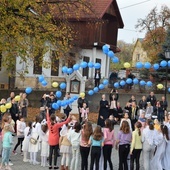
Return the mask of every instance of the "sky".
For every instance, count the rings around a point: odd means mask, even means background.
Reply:
[[[138,32],[135,28],[136,23],[137,25],[137,20],[141,18],[144,19],[152,9],[153,9],[156,5],[158,9],[160,9],[162,5],[167,5],[170,9],[170,0],[117,0],[117,1],[120,11],[124,23],[124,27],[123,29],[119,29],[118,34],[118,40],[123,40],[128,43],[132,43],[136,41],[138,37],[139,38],[144,38],[145,34],[145,32]]]

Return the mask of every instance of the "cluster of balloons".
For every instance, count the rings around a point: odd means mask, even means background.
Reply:
[[[101,83],[98,87],[94,87],[94,89],[93,90],[89,90],[88,93],[90,96],[91,96],[96,93],[100,90],[104,89],[106,85],[107,86],[109,82],[107,79],[104,79],[102,83],[102,85]]]
[[[79,70],[81,68],[87,68],[85,67],[93,68],[94,67],[96,69],[100,69],[101,68],[101,64],[99,63],[88,62],[88,63],[84,61],[82,63],[78,64],[78,63],[73,65],[73,68],[68,68],[67,66],[63,66],[62,68],[62,72],[67,74],[71,74],[75,71]]]
[[[115,56],[114,52],[111,50],[110,50],[108,45],[106,44],[102,46],[102,50],[104,54],[106,54],[110,59],[111,57],[112,62],[114,63],[118,63],[119,62],[119,58]]]
[[[10,109],[12,106],[12,104],[10,103],[6,103],[5,105],[1,105],[0,108],[1,113],[4,113],[8,110],[6,109]]]
[[[41,75],[38,77],[38,79],[42,86],[47,86],[47,82],[44,77],[45,76]]]
[[[61,107],[68,105],[72,103],[79,98],[76,96],[74,96],[69,99],[63,100],[57,100],[57,102],[52,104],[52,108],[56,110],[57,110]],[[56,91],[56,93],[57,93],[57,92]]]
[[[138,70],[139,69],[143,68],[147,69],[154,68],[152,69],[157,70],[161,67],[166,67],[166,66],[170,67],[170,59],[168,62],[164,60],[163,59],[160,63],[156,63],[152,65],[150,62],[144,62],[146,63],[138,62],[136,63],[135,66]],[[131,67],[130,63],[126,62],[124,64],[124,68],[130,68]]]

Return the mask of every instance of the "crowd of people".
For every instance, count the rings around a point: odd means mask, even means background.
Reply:
[[[41,100],[40,115],[36,115],[33,122],[29,121],[26,122],[27,115],[28,99],[26,98],[26,94],[20,94],[22,100],[15,102],[15,94],[12,92],[7,100],[1,100],[1,104],[5,104],[7,102],[11,102],[12,106],[1,118],[2,154],[2,159],[0,169],[5,169],[12,170],[9,165],[11,150],[14,155],[19,154],[17,149],[20,145],[20,152],[23,156],[23,162],[28,162],[34,165],[40,165],[44,167],[48,166],[49,169],[74,170],[82,169],[80,170],[94,169],[113,170],[113,165],[111,156],[113,147],[118,150],[119,162],[119,170],[125,170],[132,169],[140,170],[140,158],[142,153],[142,158],[144,170],[170,170],[170,164],[169,160],[170,150],[170,115],[167,111],[168,103],[163,95],[161,100],[157,100],[156,95],[152,92],[147,96],[143,96],[141,100],[138,103],[133,94],[124,107],[121,107],[119,100],[119,95],[118,91],[111,90],[109,97],[109,101],[106,100],[106,95],[103,94],[100,103],[99,102],[100,107],[98,116],[97,125],[92,126],[92,123],[88,120],[89,108],[88,101],[85,96],[81,96],[77,101],[79,114],[79,120],[74,116],[70,114],[72,108],[71,104],[69,104],[63,108],[65,114],[60,118],[55,115],[55,110],[52,106],[52,103],[57,101],[53,92],[48,95],[44,94]],[[117,134],[116,134],[114,130],[114,125],[121,126]],[[17,137],[17,143],[14,145],[12,137],[16,135]],[[57,158],[62,154],[60,166],[57,163]],[[40,153],[41,158],[41,162],[37,162],[37,154]],[[69,98],[71,94],[67,93],[65,98]],[[102,167],[100,167],[100,162],[103,162]],[[79,163],[81,160],[81,167],[79,167]],[[130,164],[128,164],[128,159],[130,159]],[[88,161],[90,156],[90,164]]]

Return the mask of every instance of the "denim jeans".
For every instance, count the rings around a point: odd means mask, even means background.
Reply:
[[[72,148],[72,156],[71,165],[70,169],[73,170],[78,170],[79,169],[78,166],[80,154],[80,151],[79,146],[74,147],[73,145]]]
[[[11,148],[3,148],[2,155],[2,165],[6,164],[4,163],[6,162],[8,166],[9,162],[9,160]]]

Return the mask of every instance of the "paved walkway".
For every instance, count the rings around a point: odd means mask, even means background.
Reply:
[[[12,152],[11,157],[11,159],[14,165],[10,167],[13,169],[11,170],[44,170],[42,169],[46,170],[49,168],[47,167],[42,167],[39,165],[32,165],[29,163],[24,163],[22,160],[23,158],[24,157],[19,154],[15,155]],[[113,148],[112,155],[112,159],[114,170],[118,170],[118,152],[114,149]],[[115,134],[117,134],[119,127],[117,124],[115,127]],[[60,165],[61,159],[61,157],[59,157],[57,163],[57,165]],[[40,153],[38,153],[38,157],[37,159],[40,163]],[[16,143],[17,139],[17,137],[14,137],[14,143]],[[18,148],[18,154],[19,152],[19,146]],[[143,169],[141,166],[141,170],[143,170]],[[76,170],[82,170],[80,169],[82,168],[78,169]],[[102,168],[99,170],[103,170]],[[90,159],[90,155],[89,158]],[[90,164],[90,160],[89,161]],[[141,165],[142,166],[142,162]],[[100,167],[102,167],[101,165]],[[109,170],[109,168],[107,169]]]

